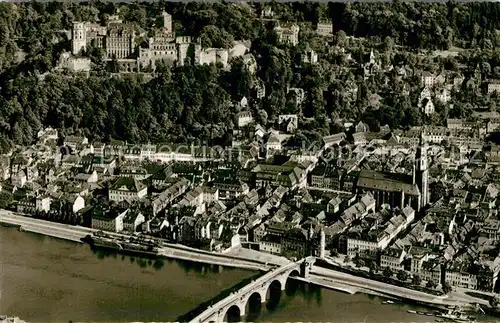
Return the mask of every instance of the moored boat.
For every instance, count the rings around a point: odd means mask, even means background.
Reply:
[[[413,314],[417,314],[417,311],[413,310],[407,310],[407,312]]]
[[[91,243],[93,247],[97,247],[115,250],[121,250],[122,248],[120,244],[112,240],[108,239],[93,237],[92,239],[92,243]]]
[[[442,318],[456,322],[475,322],[475,319],[476,318],[465,315],[465,314],[458,311],[451,311],[451,310],[447,313],[445,313],[437,315],[438,317]]]

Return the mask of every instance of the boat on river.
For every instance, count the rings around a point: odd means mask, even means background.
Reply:
[[[101,238],[97,237],[93,237],[92,240],[91,245],[94,247],[109,249],[117,251],[119,251],[123,249],[121,245],[115,241],[111,239]]]
[[[467,322],[472,323],[470,322],[475,322],[475,317],[472,317],[465,314],[459,311],[455,311],[449,310],[448,313],[444,313],[436,315],[440,318],[442,318],[455,322]]]

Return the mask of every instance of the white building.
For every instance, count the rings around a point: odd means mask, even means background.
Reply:
[[[268,156],[273,154],[273,152],[278,152],[282,150],[281,139],[279,135],[273,132],[269,136],[266,142],[266,152]]]
[[[71,200],[71,201],[73,205],[72,207],[73,213],[77,213],[77,212],[85,207],[85,201],[83,197],[79,195],[75,195]]]
[[[239,128],[240,128],[252,123],[254,120],[251,112],[249,111],[240,111],[236,116],[236,123]]]
[[[288,114],[286,115],[279,115],[278,118],[278,122],[280,125],[286,122],[287,124],[287,132],[291,133],[297,129],[298,129],[298,115],[294,114]]]
[[[492,93],[496,92],[500,93],[500,82],[496,81],[488,83],[488,87],[487,90],[488,94],[492,94]]]
[[[35,202],[37,211],[48,212],[50,211],[51,199],[50,197],[46,196],[38,196]]]
[[[294,46],[298,45],[299,39],[299,34],[300,28],[299,26],[295,24],[290,24],[292,25],[288,25],[278,26],[274,29],[278,36],[278,39],[280,43],[287,44]]]
[[[447,89],[445,88],[440,91],[439,92],[436,97],[440,101],[444,104],[448,103],[450,101],[451,97],[450,91]]]
[[[147,186],[141,182],[131,177],[120,177],[114,184],[110,186],[109,191],[109,200],[114,201],[123,201],[125,200],[130,201],[139,199],[144,198],[147,194]]]
[[[333,26],[332,22],[321,22],[323,23],[318,23],[317,26],[316,31],[318,35],[325,36],[329,36],[333,35]]]
[[[428,99],[426,99],[423,104],[422,111],[424,114],[429,116],[435,112],[435,108],[433,103],[432,100]]]
[[[435,80],[435,75],[427,71],[424,71],[422,74],[421,78],[422,84],[426,87],[431,88],[434,86]]]
[[[50,127],[48,127],[46,128],[41,130],[37,133],[37,137],[38,139],[51,140],[57,140],[58,138],[58,130]]]
[[[343,131],[342,133],[340,133],[323,137],[324,147],[326,149],[332,146],[337,145],[346,140],[346,135]]]
[[[403,249],[389,248],[382,253],[380,261],[380,267],[383,268],[389,267],[393,272],[396,272],[404,269],[404,262],[403,264],[406,254],[406,253]]]
[[[454,287],[464,288],[473,290],[477,289],[477,277],[465,271],[462,271],[458,268],[454,268],[449,270],[447,269],[445,273],[445,281]]]
[[[133,232],[137,232],[137,228],[143,223],[145,222],[145,218],[143,214],[139,212],[139,213],[129,211],[125,216],[123,219],[123,231],[135,233]]]

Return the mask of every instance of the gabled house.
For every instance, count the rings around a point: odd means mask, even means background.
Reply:
[[[282,147],[281,143],[281,139],[279,135],[273,132],[271,132],[268,137],[266,143],[266,156],[271,156],[273,153],[281,151]]]
[[[86,137],[76,136],[66,136],[64,140],[63,145],[71,149],[71,153],[76,153],[81,150],[84,146],[88,144],[88,140]]]
[[[288,115],[279,115],[278,118],[278,122],[280,126],[280,128],[284,129],[287,133],[292,133],[296,130],[298,129],[298,116],[295,114],[290,114]]]
[[[324,147],[326,149],[332,146],[337,145],[341,145],[339,144],[346,140],[346,135],[343,131],[342,133],[340,133],[323,137]]]
[[[433,103],[431,99],[424,99],[422,106],[422,112],[425,114],[429,116],[435,112],[435,108]]]
[[[237,113],[235,117],[236,120],[235,121],[237,126],[240,128],[250,124],[254,121],[251,111],[242,111],[238,113]]]
[[[138,231],[139,226],[145,222],[145,218],[143,214],[142,213],[135,210],[130,210],[125,216],[123,219],[123,231],[134,233]]]
[[[123,220],[127,213],[128,213],[129,209],[123,211],[119,209],[109,209],[99,205],[92,209],[91,218],[91,227],[94,229],[102,230],[104,231],[119,232],[123,231]]]
[[[278,40],[280,43],[287,44],[294,46],[298,45],[299,39],[299,34],[300,28],[298,25],[294,24],[282,24],[284,25],[274,27],[274,31],[278,34]]]
[[[126,200],[128,201],[135,200],[143,198],[147,195],[147,186],[140,181],[131,177],[119,177],[109,188],[109,200],[116,201],[122,201]]]
[[[436,98],[444,104],[448,103],[451,99],[451,95],[449,90],[445,88],[441,90],[440,90],[436,96]]]
[[[423,71],[425,72],[422,72],[421,79],[422,84],[426,87],[432,88],[435,84],[435,81],[436,77],[434,74],[427,71]]]

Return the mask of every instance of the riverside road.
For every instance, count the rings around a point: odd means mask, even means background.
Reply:
[[[307,281],[329,288],[352,293],[357,291],[372,292],[389,296],[411,299],[432,305],[464,305],[472,303],[477,303],[487,305],[486,301],[471,297],[460,291],[456,291],[444,296],[437,296],[401,287],[383,283],[320,267],[314,265],[311,270],[311,276]],[[219,253],[204,251],[180,245],[164,243],[159,251],[159,255],[170,258],[190,261],[224,266],[266,271],[275,266],[282,266],[289,261],[283,258],[241,248],[236,248],[225,253]],[[0,210],[0,223],[4,223],[23,227],[25,231],[38,233],[71,241],[80,242],[82,238],[99,230],[84,227],[74,226],[51,222],[20,215],[6,210]],[[117,233],[109,233],[117,237],[129,236]]]

